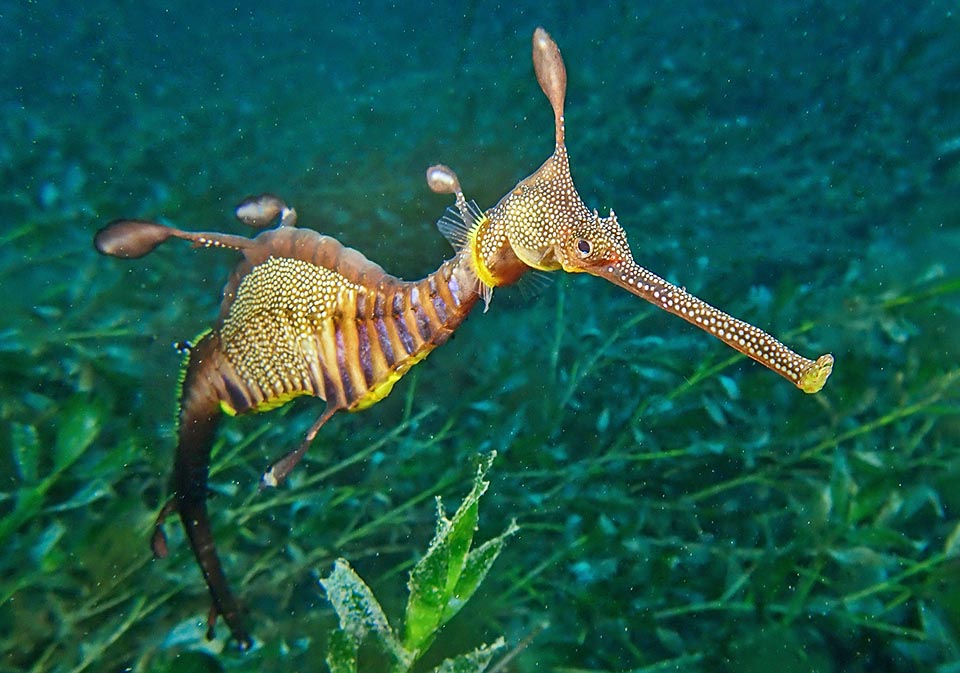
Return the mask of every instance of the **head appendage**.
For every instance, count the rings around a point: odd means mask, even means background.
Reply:
[[[535,30],[533,37],[533,60],[536,76],[541,88],[549,100],[554,113],[555,119],[556,147],[564,147],[564,104],[567,81],[566,70],[558,46],[550,36],[541,26]]]

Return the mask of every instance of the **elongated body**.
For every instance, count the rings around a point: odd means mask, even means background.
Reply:
[[[393,277],[360,253],[314,231],[295,228],[296,213],[273,194],[248,198],[235,211],[242,222],[257,228],[279,224],[253,238],[206,232],[190,232],[142,220],[117,220],[96,233],[95,246],[102,254],[130,258],[143,256],[170,238],[186,239],[196,246],[230,248],[244,255],[227,282],[218,322],[190,349],[181,390],[178,438],[172,481],[173,496],[159,514],[152,547],[158,556],[167,554],[162,525],[168,514],[178,512],[208,585],[212,599],[210,637],[217,616],[221,614],[241,647],[251,643],[242,610],[230,589],[218,559],[206,509],[210,449],[222,415],[267,411],[303,394],[324,399],[327,406],[299,445],[280,459],[263,475],[263,485],[277,486],[298,462],[324,423],[338,410],[361,411],[385,397],[399,378],[451,335],[481,297],[488,306],[494,288],[512,283],[529,270],[584,272],[604,278],[705,330],[810,393],[820,391],[832,369],[832,356],[805,359],[760,329],[728,315],[636,264],[615,214],[603,218],[583,204],[573,184],[564,137],[566,73],[558,48],[544,30],[538,28],[533,37],[533,57],[537,78],[555,113],[555,153],[485,213],[465,200],[455,173],[441,164],[427,170],[427,182],[434,191],[455,195],[456,207],[437,224],[454,246],[456,255],[422,280],[410,282]]]

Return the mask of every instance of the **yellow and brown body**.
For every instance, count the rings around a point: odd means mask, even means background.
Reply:
[[[238,219],[255,228],[279,224],[253,238],[206,232],[190,232],[142,220],[120,220],[97,233],[94,246],[103,254],[128,258],[142,257],[169,238],[185,239],[197,246],[235,249],[244,255],[226,285],[219,318],[213,328],[190,350],[183,381],[171,498],[158,517],[152,548],[161,556],[167,552],[161,525],[167,515],[178,511],[212,596],[211,631],[217,615],[223,615],[233,636],[243,647],[251,642],[240,607],[230,589],[218,558],[205,506],[211,445],[221,416],[266,411],[301,395],[324,398],[327,406],[298,446],[281,458],[262,476],[264,485],[278,485],[298,462],[323,424],[338,410],[359,411],[381,400],[412,366],[448,339],[481,297],[487,306],[494,288],[512,283],[529,270],[585,272],[607,280],[702,329],[811,393],[821,390],[833,367],[831,355],[808,360],[756,327],[732,317],[638,265],[614,213],[604,218],[585,206],[574,186],[566,147],[563,109],[567,78],[558,47],[542,28],[533,36],[533,59],[538,80],[554,111],[555,153],[484,213],[465,199],[455,172],[440,164],[427,170],[427,182],[434,191],[456,195],[456,212],[437,223],[457,253],[424,279],[409,283],[392,276],[360,253],[314,231],[295,228],[296,213],[276,197],[268,194],[247,198],[236,210]]]
[[[181,391],[178,443],[172,481],[173,497],[160,516],[152,546],[162,556],[166,548],[161,526],[167,514],[178,511],[208,584],[216,613],[225,618],[235,639],[246,645],[250,639],[240,609],[223,573],[215,548],[206,510],[207,481],[210,449],[221,416],[268,411],[302,395],[325,399],[326,408],[302,445],[277,462],[264,476],[266,485],[277,485],[293,468],[324,421],[338,410],[358,411],[381,401],[408,370],[446,340],[463,321],[480,296],[472,255],[465,249],[420,281],[410,282],[396,278],[358,252],[312,230],[298,229],[288,223],[249,240],[212,233],[192,234],[167,227],[164,237],[188,238],[201,245],[238,248],[244,255],[225,287],[220,319],[189,351]],[[99,250],[113,254],[139,232],[157,232],[152,222],[140,229],[123,220],[101,230],[96,241]]]
[[[214,331],[228,368],[219,384],[223,409],[229,414],[268,410],[302,394],[326,399],[329,408],[355,410],[366,408],[383,398],[397,379],[446,339],[465,317],[477,298],[475,275],[469,255],[458,255],[422,280],[410,282],[397,279],[356,251],[314,231],[283,227],[260,234],[226,287],[221,317]]]

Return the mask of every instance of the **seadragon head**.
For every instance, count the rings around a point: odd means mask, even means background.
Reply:
[[[565,142],[564,107],[567,79],[565,67],[557,45],[543,28],[537,28],[533,36],[533,60],[537,78],[555,113],[555,152],[532,174],[520,182],[491,209],[482,214],[465,202],[456,175],[443,165],[430,168],[427,179],[434,191],[455,193],[462,218],[470,227],[465,241],[471,250],[480,279],[488,289],[513,282],[527,270],[584,272],[601,277],[698,326],[791,381],[804,392],[815,393],[821,389],[832,371],[833,357],[827,353],[814,360],[802,357],[762,330],[726,314],[638,265],[634,260],[627,237],[612,210],[606,218],[585,206],[573,183]]]

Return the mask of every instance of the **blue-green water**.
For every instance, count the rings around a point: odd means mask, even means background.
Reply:
[[[466,492],[476,452],[499,450],[481,511],[480,538],[495,535],[515,516],[522,526],[471,604],[442,632],[423,670],[502,634],[519,653],[501,671],[958,671],[960,664],[960,22],[953,2],[744,3],[623,3],[586,8],[575,2],[462,5],[166,3],[164,8],[112,3],[3,3],[0,51],[0,271],[6,296],[0,326],[0,670],[320,670],[334,617],[317,582],[342,555],[371,583],[393,620],[402,613],[406,572],[431,539],[435,493],[452,505]],[[266,464],[296,444],[322,404],[303,399],[284,411],[229,422],[216,451],[211,512],[227,570],[250,607],[257,647],[244,655],[204,638],[206,588],[179,532],[170,526],[172,557],[153,562],[147,542],[171,467],[178,356],[170,344],[195,335],[213,320],[233,257],[170,245],[145,260],[123,262],[95,255],[91,235],[115,217],[151,217],[184,227],[244,233],[230,211],[246,194],[275,191],[296,207],[302,224],[338,238],[404,278],[422,277],[451,252],[433,224],[449,203],[425,188],[423,170],[438,161],[456,168],[468,196],[487,208],[550,155],[553,117],[531,71],[529,36],[538,24],[548,29],[562,49],[568,70],[567,137],[575,182],[588,206],[616,210],[639,263],[789,342],[804,355],[833,352],[836,369],[822,394],[809,397],[690,326],[592,278],[559,278],[538,292],[497,291],[489,313],[476,315],[376,408],[331,420],[287,488],[258,495],[255,484]],[[367,670],[378,670],[376,648],[364,653]]]

